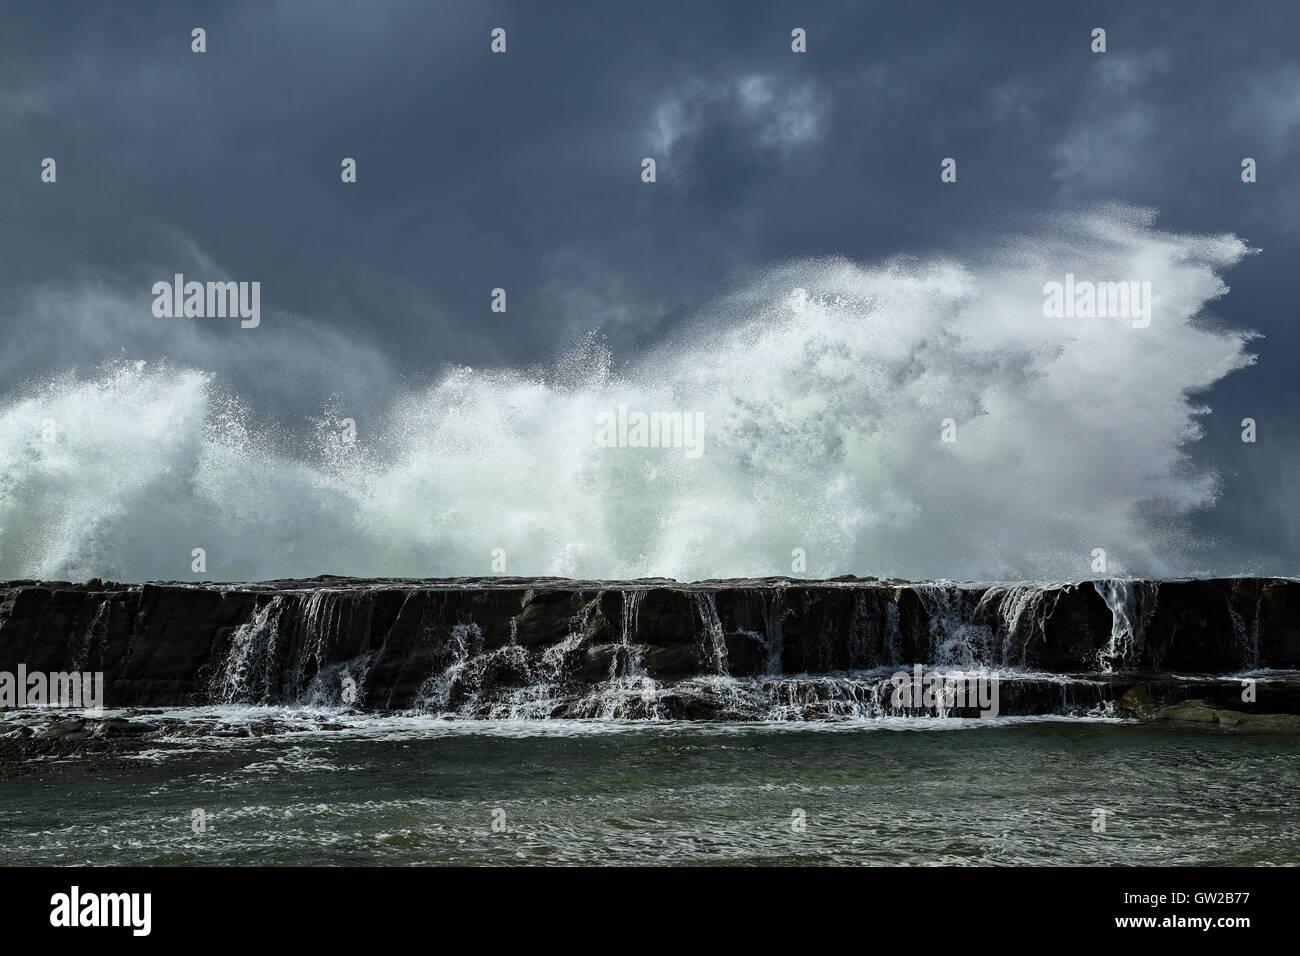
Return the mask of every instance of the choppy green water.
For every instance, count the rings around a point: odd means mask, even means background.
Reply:
[[[499,864],[526,863],[655,864],[1299,864],[1300,740],[1155,730],[1128,724],[1070,721],[959,729],[783,729],[694,725],[626,730],[533,727],[388,730],[368,736],[318,734],[197,743],[192,751],[126,767],[0,781],[0,844],[5,862],[27,864]],[[1091,829],[1096,808],[1110,810],[1104,835]],[[196,835],[190,824],[195,809],[207,812],[207,830]]]

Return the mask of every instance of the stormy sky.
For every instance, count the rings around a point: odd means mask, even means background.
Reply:
[[[1295,529],[1300,263],[1300,4],[1279,2],[750,3],[228,2],[9,2],[0,27],[0,396],[49,374],[119,358],[161,359],[221,372],[245,399],[290,427],[338,391],[363,410],[387,392],[389,378],[426,381],[451,364],[485,367],[544,364],[593,330],[624,360],[709,319],[709,302],[771,264],[798,257],[960,256],[1027,222],[1115,200],[1158,209],[1160,227],[1187,233],[1235,233],[1259,251],[1229,270],[1230,291],[1205,320],[1256,331],[1256,365],[1233,373],[1199,400],[1213,409],[1193,457],[1220,472],[1220,500],[1197,521],[1243,569],[1294,574],[1300,536]],[[149,314],[151,284],[173,275],[262,282],[263,325],[255,339],[234,324],[163,324]],[[1261,423],[1258,445],[1239,442],[1244,416]],[[939,161],[959,161],[958,183],[939,183]],[[492,28],[507,29],[508,53],[489,52]],[[340,182],[341,158],[357,158],[358,182]],[[508,313],[489,310],[492,288],[508,289]],[[40,182],[42,158],[57,159],[57,184]],[[640,182],[641,159],[656,157],[657,183]],[[349,358],[321,364],[308,339]],[[807,54],[790,52],[792,28],[807,30]],[[1240,161],[1257,160],[1258,183],[1241,183]],[[192,28],[207,30],[207,53],[190,52]],[[1089,50],[1093,27],[1107,30],[1107,53]]]

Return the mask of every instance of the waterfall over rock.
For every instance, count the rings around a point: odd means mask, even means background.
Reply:
[[[541,718],[795,720],[888,716],[899,711],[896,676],[918,667],[939,672],[951,683],[997,679],[1002,714],[1104,713],[1137,684],[1164,696],[1237,687],[1226,675],[1300,666],[1300,582],[1281,578],[1150,581],[1122,579],[1033,584],[989,584],[860,580],[747,579],[683,584],[665,579],[607,582],[532,579],[364,580],[323,577],[309,580],[214,585],[10,582],[0,593],[0,670],[103,670],[109,706],[282,705],[424,713],[452,718],[537,719]],[[943,716],[973,715],[950,696],[907,712]]]

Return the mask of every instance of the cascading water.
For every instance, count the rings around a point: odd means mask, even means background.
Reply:
[[[338,660],[335,653],[342,635],[368,633],[370,604],[351,593],[320,589],[311,592],[276,594],[237,628],[207,687],[210,701],[223,704],[294,704],[330,706],[363,702],[366,672],[377,651],[364,646],[350,659]]]
[[[707,663],[711,665],[713,674],[723,677],[728,676],[728,656],[722,624],[717,609],[715,595],[706,591],[692,593],[692,597],[701,627],[701,650]]]
[[[878,719],[892,715],[888,703],[888,681],[883,678],[824,677],[812,679],[778,679],[763,681],[760,692],[767,698],[764,719],[776,721],[799,721],[811,719]]]
[[[900,611],[896,599],[885,606],[884,637],[884,651],[886,659],[885,663],[892,664],[898,664],[903,663],[901,641]]]
[[[279,639],[279,622],[286,606],[286,597],[277,594],[255,611],[250,619],[239,626],[233,634],[228,652],[211,680],[210,697],[215,703],[228,704],[266,703],[276,682]]]
[[[785,591],[778,587],[772,590],[770,605],[765,601],[760,603],[763,615],[764,632],[767,651],[767,674],[783,674]]]
[[[481,667],[475,666],[483,652],[483,638],[479,625],[472,623],[456,624],[451,631],[448,644],[451,659],[445,668],[430,677],[417,695],[416,710],[438,713],[453,712],[457,698],[468,698],[471,702],[478,687],[477,677],[481,672]]]
[[[564,705],[563,694],[575,656],[580,653],[594,626],[593,622],[598,611],[599,597],[585,601],[569,621],[566,636],[557,643],[544,649],[535,659],[526,657],[521,663],[526,678],[522,685],[504,689],[499,701],[490,706],[486,716],[496,719],[516,720],[543,719],[554,716]],[[517,638],[517,617],[512,619],[512,637]],[[525,594],[525,604],[532,599],[532,590]],[[600,713],[604,709],[597,703],[595,710]]]
[[[1092,581],[1093,586],[1106,604],[1112,615],[1112,624],[1109,641],[1099,654],[1097,663],[1100,670],[1107,673],[1134,664],[1143,646],[1146,626],[1156,611],[1158,591],[1152,583],[1115,578]],[[1152,661],[1158,667],[1160,662]]]
[[[994,663],[991,658],[992,635],[988,627],[974,622],[966,607],[966,594],[959,586],[941,583],[919,584],[911,587],[926,612],[930,639],[930,663],[939,666],[965,666]]]
[[[1261,663],[1260,640],[1260,625],[1261,611],[1264,594],[1263,588],[1259,588],[1256,592],[1249,623],[1243,619],[1242,615],[1235,605],[1236,594],[1230,593],[1225,596],[1225,604],[1233,625],[1238,643],[1242,650],[1243,658],[1248,669],[1258,669]]]
[[[645,674],[644,669],[641,665],[641,647],[634,643],[637,629],[637,617],[640,604],[644,597],[644,591],[636,590],[626,590],[621,593],[621,639],[611,657],[610,682],[624,678],[642,678]]]
[[[327,590],[319,590],[308,595],[296,608],[294,634],[288,645],[297,649],[287,677],[286,697],[291,700],[318,700],[329,697],[325,687],[325,672],[330,670],[327,664],[334,640],[344,626],[343,617],[347,609],[347,595]]]
[[[640,607],[646,593],[642,590],[629,589],[621,591],[620,641],[612,650],[608,680],[596,689],[591,704],[599,718],[608,719],[641,716],[651,719],[659,719],[658,695],[659,691],[657,682],[647,674],[642,662],[643,647],[636,642]]]
[[[208,701],[228,705],[267,704],[410,711],[456,718],[731,719],[787,720],[970,715],[970,707],[941,697],[921,706],[891,701],[892,682],[918,668],[952,683],[1010,681],[1019,712],[1099,712],[1120,693],[1136,667],[1150,663],[1185,631],[1171,616],[1147,639],[1163,584],[1111,578],[1092,582],[1023,585],[747,582],[686,586],[642,584],[593,589],[560,585],[523,589],[469,582],[452,587],[402,587],[379,590],[310,587],[256,595],[207,682]],[[1189,601],[1201,622],[1225,599],[1242,662],[1258,661],[1262,586],[1174,583],[1174,601]],[[69,654],[75,663],[131,617],[98,598],[87,601],[77,620],[87,622]],[[1223,641],[1196,639],[1179,647],[1180,662],[1223,653]],[[1109,625],[1099,627],[1097,597],[1109,611]],[[366,690],[376,672],[384,676],[372,700]],[[785,672],[778,663],[783,655],[796,666]]]
[[[101,661],[103,657],[103,645],[107,641],[108,623],[112,610],[112,601],[103,598],[98,604],[91,620],[81,634],[73,637],[70,658],[70,670],[74,672],[89,670],[95,664],[96,651]]]
[[[1000,638],[996,659],[985,663],[1001,666],[1023,666],[1028,658],[1031,643],[1046,640],[1046,623],[1053,613],[1062,590],[1070,585],[1023,584],[1006,586],[991,586],[982,595],[976,609],[976,615],[991,613],[996,624],[996,637]]]

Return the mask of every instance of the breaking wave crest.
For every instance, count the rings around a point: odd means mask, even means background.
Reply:
[[[1108,551],[1111,574],[1179,572],[1190,542],[1179,520],[1213,503],[1217,479],[1187,456],[1205,412],[1191,397],[1250,362],[1249,333],[1216,329],[1200,319],[1204,305],[1228,291],[1219,275],[1249,251],[1237,237],[1176,235],[1157,229],[1148,211],[1114,208],[1071,219],[982,250],[965,261],[901,259],[871,266],[832,258],[781,264],[701,310],[698,323],[624,365],[592,338],[547,371],[451,369],[423,388],[396,390],[386,409],[349,408],[343,395],[299,441],[288,441],[227,392],[216,372],[132,361],[55,377],[0,400],[0,577],[246,580],[322,573],[424,576],[486,574],[499,547],[508,573],[606,578],[658,574],[682,579],[788,573],[793,548],[807,552],[807,573],[987,578],[1054,578],[1086,575],[1094,547]],[[1147,329],[1121,319],[1043,317],[1043,284],[1066,277],[1151,281],[1154,320]],[[599,447],[597,417],[619,408],[702,415],[705,436],[699,458],[675,448]],[[206,549],[207,574],[191,573],[191,551]],[[356,442],[345,441],[344,418],[359,422]],[[945,418],[955,423],[955,443],[940,440]]]

